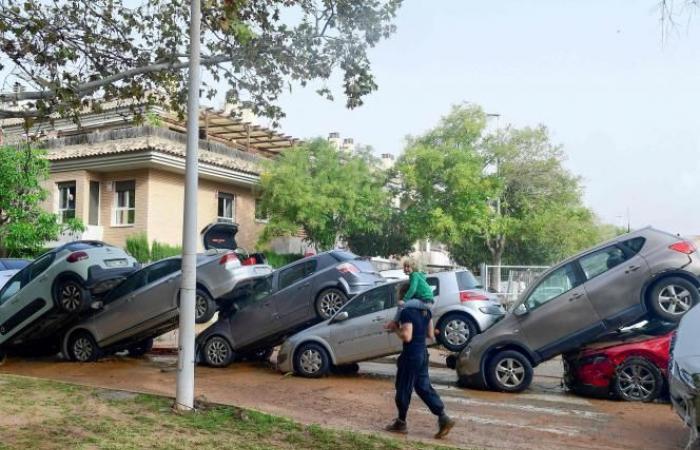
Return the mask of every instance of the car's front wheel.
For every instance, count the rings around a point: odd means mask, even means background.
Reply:
[[[316,303],[316,310],[319,317],[324,320],[329,319],[337,313],[347,301],[347,297],[344,292],[336,288],[331,288],[323,291],[318,295]]]
[[[465,348],[476,333],[476,326],[471,318],[463,313],[452,312],[445,315],[439,322],[437,326],[440,332],[437,336],[438,342],[451,352],[459,352]]]
[[[659,318],[666,321],[677,322],[681,319],[684,314],[697,304],[700,298],[700,294],[697,287],[687,280],[679,277],[670,277],[659,280],[653,287],[650,292],[649,305],[654,315]]]
[[[56,303],[64,312],[73,314],[81,311],[89,301],[89,293],[78,280],[68,279],[58,282],[54,291],[54,299]]]
[[[294,365],[295,371],[298,375],[309,378],[318,378],[326,374],[330,368],[330,359],[326,351],[321,345],[314,343],[305,343],[296,351]]]
[[[528,388],[532,381],[533,375],[533,369],[531,363],[523,354],[518,351],[512,350],[506,350],[498,353],[489,361],[487,377],[490,387],[495,390],[514,393],[520,392]]]
[[[211,320],[217,309],[217,305],[208,293],[202,289],[196,289],[195,308],[196,313],[195,318],[196,323],[205,323]]]
[[[129,356],[137,358],[143,356],[147,353],[152,350],[154,343],[154,338],[149,338],[135,344],[129,347],[128,348]]]
[[[204,358],[207,364],[213,367],[225,367],[229,365],[234,358],[234,353],[232,348],[227,339],[220,336],[214,336],[207,341],[204,347]]]
[[[652,363],[645,358],[637,357],[632,357],[623,362],[617,369],[613,385],[614,392],[622,400],[629,401],[650,402],[659,397],[663,388],[663,377],[659,369]]]
[[[95,340],[89,332],[77,332],[72,335],[69,341],[68,347],[69,359],[73,361],[82,362],[92,362],[98,360],[101,354],[101,350]]]

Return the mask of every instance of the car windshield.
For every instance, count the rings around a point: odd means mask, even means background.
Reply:
[[[237,309],[240,310],[257,303],[266,298],[272,293],[272,275],[245,281],[242,285],[235,288],[228,298],[231,303],[237,305]]]

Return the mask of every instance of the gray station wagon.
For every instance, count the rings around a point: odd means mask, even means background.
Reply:
[[[526,290],[504,319],[473,339],[458,357],[457,368],[460,385],[512,392],[522,391],[531,383],[534,366],[559,354],[576,349],[610,331],[631,325],[646,317],[676,322],[699,301],[700,258],[693,244],[676,236],[649,227],[622,236],[585,251],[551,268]]]

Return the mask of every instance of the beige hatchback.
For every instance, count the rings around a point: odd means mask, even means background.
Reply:
[[[473,339],[458,357],[457,368],[460,385],[517,393],[527,388],[532,380],[534,366],[564,352],[576,349],[610,331],[631,325],[646,317],[676,322],[699,301],[700,259],[693,243],[650,227],[621,236],[585,251],[551,268],[526,290],[504,319]]]

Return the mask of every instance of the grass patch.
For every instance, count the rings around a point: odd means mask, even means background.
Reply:
[[[444,447],[368,434],[328,429],[315,425],[305,426],[287,419],[258,412],[223,406],[208,406],[194,413],[176,414],[171,411],[172,399],[149,395],[112,395],[107,391],[44,380],[0,374],[0,441],[0,450],[21,448],[44,449],[64,448],[87,449],[131,449],[152,448],[175,449],[198,448],[271,449],[385,450],[394,449],[436,449]]]

